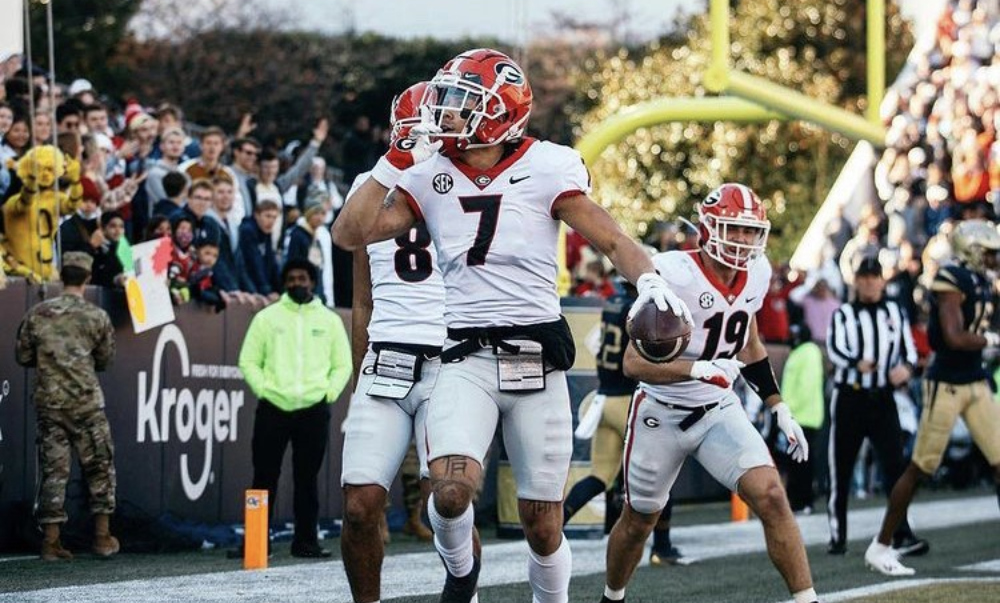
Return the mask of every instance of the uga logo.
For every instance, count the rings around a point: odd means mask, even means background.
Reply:
[[[432,181],[432,185],[435,191],[440,194],[446,194],[451,190],[454,184],[453,179],[448,173],[440,173],[435,175]]]
[[[660,421],[654,417],[646,417],[642,422],[649,428],[654,429],[660,426]]]
[[[519,86],[524,84],[524,76],[517,66],[509,62],[500,62],[495,65],[495,72],[499,78],[508,83]]]
[[[409,138],[402,138],[397,141],[395,145],[399,150],[404,151],[409,151],[413,149],[416,143],[416,140]]]

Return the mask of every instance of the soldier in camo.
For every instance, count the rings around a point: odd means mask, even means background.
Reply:
[[[119,543],[109,530],[109,520],[114,511],[116,483],[111,433],[104,409],[104,398],[96,373],[106,368],[113,358],[115,349],[113,328],[108,313],[83,299],[85,286],[90,280],[93,258],[86,253],[68,252],[63,255],[61,276],[64,286],[63,294],[32,307],[22,320],[17,337],[16,357],[19,364],[35,368],[34,399],[37,414],[39,462],[41,479],[36,507],[36,516],[44,531],[41,555],[44,560],[72,559],[72,555],[60,543],[60,527],[67,519],[64,507],[66,488],[71,468],[71,451],[75,449],[88,484],[90,508],[95,517],[94,553],[105,558],[119,551]]]

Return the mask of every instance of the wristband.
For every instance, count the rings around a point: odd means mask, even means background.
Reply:
[[[766,357],[761,360],[745,366],[741,369],[741,373],[751,387],[760,398],[765,401],[772,395],[781,394],[768,357]]]

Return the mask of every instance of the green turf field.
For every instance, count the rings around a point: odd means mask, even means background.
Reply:
[[[165,555],[122,555],[107,562],[84,555],[69,563],[43,563],[35,559],[8,559],[0,562],[0,602],[93,601],[270,601],[278,591],[290,602],[311,601],[337,602],[350,601],[340,561],[305,561],[289,557],[286,543],[277,543],[270,571],[241,573],[239,561],[227,560],[223,551]],[[872,602],[1000,602],[1000,517],[994,499],[976,491],[975,505],[986,520],[918,532],[933,544],[930,555],[903,561],[916,569],[919,586],[911,591],[871,594],[842,592],[895,581],[865,569],[862,559],[867,534],[855,534],[846,557],[830,557],[815,536],[815,526],[824,522],[822,517],[812,517],[813,544],[808,550],[817,587],[824,601]],[[628,591],[628,602],[699,602],[770,603],[789,600],[782,582],[763,551],[719,556],[724,549],[758,528],[748,523],[741,528],[727,523],[728,507],[719,504],[680,507],[675,515],[676,543],[686,551],[701,551],[702,559],[690,566],[640,567]],[[384,601],[434,603],[443,571],[428,545],[400,535],[395,536],[386,565]],[[484,577],[494,567],[488,586],[482,587],[480,602],[531,601],[530,588],[515,572],[497,577],[496,566],[506,559],[518,570],[524,565],[524,553],[515,542],[493,540],[486,531]],[[575,573],[571,585],[571,601],[598,602],[603,588],[603,543],[573,541]],[[852,513],[880,513],[881,500],[852,503]],[[996,580],[988,583],[934,584],[936,579]],[[937,499],[947,503],[955,498],[955,493],[924,496],[922,502]],[[987,571],[968,571],[959,567],[993,561]],[[427,594],[393,598],[391,594],[407,591]],[[958,499],[954,515],[961,516],[965,499]],[[336,551],[340,541],[328,540],[324,544]],[[694,542],[694,534],[710,534]],[[423,583],[413,591],[413,582]]]

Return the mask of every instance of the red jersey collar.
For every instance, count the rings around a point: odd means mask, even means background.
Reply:
[[[705,265],[700,254],[700,250],[693,250],[688,252],[705,277],[730,305],[735,301],[742,292],[745,287],[748,280],[748,271],[737,271],[737,276],[732,286],[725,285],[713,271]]]
[[[515,148],[504,156],[493,166],[486,170],[480,170],[456,158],[449,158],[453,165],[481,190],[485,189],[504,171],[520,159],[537,140],[526,136]]]

